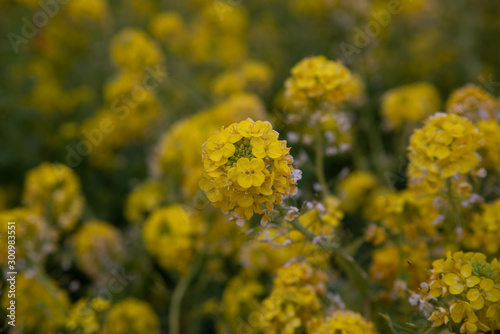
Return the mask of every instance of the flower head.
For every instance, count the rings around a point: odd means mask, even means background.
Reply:
[[[496,120],[495,115],[496,101],[494,97],[485,91],[473,84],[469,84],[454,91],[446,102],[446,112],[463,116],[473,122],[480,120]]]
[[[410,140],[409,153],[410,164],[409,169],[410,186],[417,188],[424,188],[428,190],[435,190],[440,189],[445,179],[462,174],[468,173],[477,166],[480,160],[477,151],[482,144],[483,140],[482,136],[474,125],[465,118],[452,114],[436,113],[427,120],[423,128],[416,130]]]
[[[296,178],[292,175],[294,170],[292,166],[293,159],[290,154],[285,141],[279,141],[277,132],[273,130],[270,122],[256,121],[248,119],[239,123],[234,123],[227,128],[223,128],[212,136],[202,145],[202,158],[204,166],[203,177],[200,182],[200,186],[214,206],[221,208],[226,212],[230,211],[233,219],[250,219],[254,212],[264,214],[262,203],[271,211],[274,205],[282,202],[283,197],[294,194],[296,190]]]
[[[292,76],[285,81],[285,98],[293,103],[296,107],[309,107],[311,102],[317,105],[323,103],[327,105],[336,105],[344,102],[358,95],[357,86],[354,82],[355,80],[350,71],[339,62],[331,61],[323,56],[317,56],[304,59],[294,66],[291,71]]]
[[[403,86],[389,90],[382,96],[382,113],[386,121],[391,128],[400,128],[406,122],[414,122],[419,121],[438,110],[440,106],[440,96],[437,88],[430,84],[425,82],[420,82],[409,85]]]

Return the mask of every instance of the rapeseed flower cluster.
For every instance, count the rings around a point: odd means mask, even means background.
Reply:
[[[286,145],[286,141],[279,141],[277,132],[273,130],[270,122],[247,120],[238,123],[234,123],[213,135],[203,144],[202,153],[202,159],[204,166],[204,172],[203,177],[200,181],[200,186],[214,206],[231,213],[231,217],[241,224],[252,217],[254,213],[264,214],[264,210],[272,211],[276,204],[282,203],[284,197],[294,195],[296,191],[296,185],[300,177],[300,171],[293,168],[292,164],[293,160]]]
[[[80,182],[77,176],[71,169],[64,165],[60,164],[43,163],[27,173],[25,183],[23,194],[23,203],[28,207],[33,208],[37,213],[49,216],[49,223],[55,225],[63,231],[67,232],[73,229],[75,225],[81,216],[84,205],[84,200],[81,193],[81,187]]]
[[[399,87],[387,91],[382,97],[382,103],[381,107],[384,118],[390,128],[399,129],[403,124],[420,121],[440,109],[441,98],[436,87],[429,83],[424,82],[421,82]]]
[[[273,289],[270,295],[262,302],[264,319],[262,326],[265,333],[294,333],[299,330],[309,332],[308,328],[314,327],[319,319],[317,317],[321,309],[321,299],[326,293],[327,274],[319,270],[315,270],[309,263],[292,263],[288,267],[284,267],[278,270],[277,276],[274,281]]]
[[[466,119],[456,115],[439,113],[430,117],[426,122],[424,127],[415,131],[410,140],[409,165],[408,169],[410,188],[419,189],[423,192],[438,192],[444,189],[446,179],[474,172],[480,161],[480,157],[477,153],[478,149],[483,145],[484,139],[482,135],[474,125]]]
[[[446,112],[456,114],[465,117],[474,122],[481,120],[492,120],[496,119],[495,110],[496,110],[497,102],[493,96],[479,87],[473,84],[469,84],[454,91],[450,96],[446,102]]]
[[[73,246],[77,263],[80,269],[97,282],[100,283],[109,278],[110,272],[117,269],[121,263],[125,249],[124,242],[118,229],[112,225],[104,221],[92,220],[83,223],[73,236]]]
[[[109,312],[103,327],[102,334],[119,334],[132,333],[136,334],[143,333],[150,333],[155,334],[159,333],[159,320],[151,306],[144,302],[135,298],[130,297],[113,306]]]
[[[0,319],[0,327],[13,333],[122,334],[240,333],[341,334],[372,333],[495,333],[500,331],[500,289],[498,255],[500,248],[500,112],[497,52],[499,3],[482,1],[470,8],[457,1],[302,0],[280,1],[199,0],[162,2],[150,0],[0,0],[6,37],[2,45],[0,70],[8,78],[0,93],[0,262],[6,276],[0,280],[2,312],[16,301],[16,327]],[[9,271],[17,271],[13,298]],[[475,85],[462,81],[473,77]]]
[[[172,206],[157,208],[148,218],[143,227],[143,237],[147,248],[150,253],[157,258],[160,265],[166,269],[170,269],[185,273],[199,245],[198,238],[203,231],[200,217],[195,216],[179,205],[172,205]],[[166,243],[170,247],[163,247]]]
[[[321,109],[320,105],[331,106],[336,106],[347,101],[354,98],[359,92],[357,83],[350,71],[339,62],[331,61],[323,56],[317,56],[304,59],[294,66],[291,71],[291,77],[286,80],[285,85],[285,99],[301,110],[303,109],[307,112],[313,113]]]
[[[433,262],[433,267],[429,281],[422,283],[420,299],[425,303],[430,303],[434,309],[429,318],[433,323],[433,327],[454,328],[460,328],[460,333],[485,333],[500,329],[500,284],[500,279],[499,275],[500,265],[496,258],[489,262],[483,253],[463,252],[447,253],[446,259],[439,259]]]

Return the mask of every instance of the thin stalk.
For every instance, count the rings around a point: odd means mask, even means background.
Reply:
[[[180,279],[173,292],[170,305],[169,322],[169,333],[174,334],[180,334],[180,314],[182,303],[183,298],[191,281],[200,268],[203,261],[202,253],[200,253],[195,261],[191,265],[189,269],[187,274]]]
[[[316,124],[315,138],[315,170],[318,181],[320,183],[321,189],[322,197],[325,198],[329,195],[329,191],[324,171],[324,161],[323,134],[321,128],[321,123]]]

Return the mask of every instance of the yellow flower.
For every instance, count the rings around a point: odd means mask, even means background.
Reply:
[[[365,171],[355,171],[350,173],[346,178],[341,181],[338,187],[340,195],[339,196],[342,202],[341,207],[343,211],[351,213],[355,212],[364,202],[367,198],[369,193],[378,183],[376,176],[369,172]]]
[[[64,231],[69,231],[75,226],[83,211],[84,201],[81,191],[80,181],[77,175],[68,167],[62,164],[45,162],[28,172],[26,176],[23,197],[23,201],[27,207],[32,208],[36,211],[49,217],[48,221],[55,222],[58,227]]]
[[[225,212],[231,212],[231,216],[239,224],[252,217],[254,211],[261,214],[265,212],[260,204],[264,204],[268,210],[272,210],[274,205],[282,202],[284,196],[294,195],[296,188],[296,183],[300,175],[291,165],[293,159],[290,154],[285,141],[279,141],[277,132],[273,130],[270,122],[255,121],[248,119],[238,123],[234,123],[211,136],[202,146],[202,160],[204,167],[203,177],[199,184],[201,188],[215,207],[219,207]]]
[[[464,118],[453,114],[436,113],[426,120],[424,127],[415,131],[410,140],[409,155],[410,162],[408,169],[410,188],[417,192],[436,192],[443,188],[445,179],[461,174],[468,173],[479,164],[478,149],[483,145],[483,138],[475,126]]]
[[[125,216],[128,221],[138,224],[143,223],[149,214],[160,206],[167,190],[165,185],[160,181],[152,179],[147,179],[136,187],[128,196],[125,207]]]
[[[82,227],[73,235],[73,245],[76,257],[77,263],[81,270],[93,279],[103,282],[105,280],[109,278],[110,273],[113,268],[117,268],[120,264],[125,254],[125,248],[123,239],[118,229],[112,225],[102,221],[92,220],[84,223]]]
[[[427,319],[433,321],[433,327],[438,327],[444,324],[448,324],[449,320],[449,314],[448,310],[447,310],[442,307],[438,307],[438,309],[432,313],[430,317]]]
[[[472,267],[470,264],[466,264],[461,268],[460,275],[453,273],[449,273],[445,275],[443,280],[450,288],[450,293],[455,295],[463,292],[466,287],[470,288],[475,286],[480,282],[480,278],[476,276],[471,276],[472,271]]]
[[[211,145],[207,139],[220,128],[221,124],[229,124],[241,121],[248,117],[263,119],[266,117],[262,103],[257,97],[247,94],[238,94],[231,97],[212,108],[201,112],[175,123],[165,134],[158,145],[157,154],[154,158],[153,165],[158,176],[175,176],[181,188],[182,195],[190,198],[194,196],[199,189],[198,185],[205,191],[215,188],[211,202],[220,201],[221,194],[219,190],[222,186],[215,187],[212,180],[208,182],[202,181],[203,185],[199,184],[201,174],[204,168],[204,161],[200,160],[199,148],[206,141],[207,145]],[[222,156],[220,162],[224,157],[224,150],[222,150]],[[234,146],[233,141],[228,142]]]
[[[43,264],[47,255],[56,250],[56,233],[50,227],[44,218],[38,213],[32,209],[22,208],[15,208],[10,210],[0,211],[0,221],[4,222],[0,227],[0,234],[3,238],[0,238],[0,265],[6,268],[8,259],[8,240],[7,236],[9,227],[8,222],[15,222],[15,239],[16,253],[17,265],[20,270],[24,266],[23,263]]]
[[[485,254],[478,253],[449,252],[445,260],[441,259],[434,261],[429,282],[421,283],[421,300],[436,308],[429,319],[433,321],[433,327],[446,326],[448,314],[452,321],[460,327],[460,333],[480,333],[500,329],[500,322],[498,316],[500,309],[500,278],[499,274],[500,264],[497,259],[487,262]]]
[[[127,298],[113,306],[106,318],[103,328],[102,334],[138,334],[147,333],[156,334],[160,332],[159,320],[153,308],[147,303],[134,298]]]
[[[382,97],[382,114],[389,127],[399,129],[405,122],[414,122],[419,121],[432,114],[438,111],[440,107],[440,96],[437,88],[431,84],[424,82],[420,82],[409,85],[403,86],[389,90]]]
[[[160,50],[150,38],[142,30],[128,28],[121,31],[112,39],[110,51],[115,64],[119,67],[127,71],[134,72],[141,72],[145,70],[146,66],[155,66],[163,62],[163,56]]]
[[[488,140],[485,140],[484,145],[479,151],[484,160],[481,162],[481,166],[488,169],[494,169],[500,165],[500,125],[498,121],[494,120],[484,121],[486,120],[480,120],[477,124],[478,129],[483,135]]]
[[[297,107],[303,107],[310,108],[321,104],[332,105],[337,105],[353,98],[356,92],[352,90],[357,86],[352,84],[353,78],[349,70],[339,62],[330,61],[325,56],[317,56],[303,59],[291,69],[292,76],[285,81],[285,99],[291,102]],[[308,110],[314,112],[317,110]]]
[[[295,262],[287,266],[280,268],[274,281],[273,288],[270,295],[262,302],[262,312],[264,316],[263,327],[264,332],[269,333],[288,333],[292,334],[298,331],[304,331],[315,319],[320,314],[321,304],[321,298],[325,296],[326,292],[326,285],[327,275],[322,270],[315,270],[308,262],[300,263]]]
[[[472,220],[470,224],[471,232],[469,236],[464,241],[465,245],[472,249],[484,248],[485,252],[489,254],[497,254],[500,247],[500,198],[491,203],[482,203],[480,207],[481,211],[476,213],[472,216]]]
[[[360,334],[375,334],[379,332],[377,332],[373,323],[366,320],[359,314],[348,310],[346,311],[336,311],[331,315],[321,322],[319,326],[314,333],[325,333]]]
[[[500,298],[500,289],[496,288],[493,280],[489,279],[483,279],[479,285],[479,288],[470,289],[467,293],[467,298],[470,302],[472,307],[478,310],[482,309],[484,305],[486,300],[493,302],[497,302]]]
[[[163,207],[156,210],[149,216],[143,227],[143,237],[147,251],[155,257],[163,268],[177,270],[181,273],[186,272],[191,262],[198,247],[198,241],[203,227],[200,217],[192,214],[179,205],[172,205],[167,207]]]
[[[19,274],[16,278],[15,285],[16,326],[9,332],[15,334],[20,334],[28,332],[55,333],[67,322],[67,313],[70,308],[70,300],[67,291],[60,288],[58,283],[49,277],[43,272],[36,270],[30,270]],[[12,299],[8,298],[8,294],[9,285],[4,285],[2,296],[2,307],[5,311],[9,306]],[[18,319],[23,319],[21,323],[17,322]],[[28,302],[19,302],[23,300]]]
[[[263,172],[265,165],[264,161],[262,159],[254,158],[251,161],[247,158],[240,158],[237,162],[236,167],[229,168],[228,175],[232,178],[236,177],[239,185],[244,188],[248,188],[252,186],[257,187],[261,186],[265,179],[265,176]]]
[[[466,117],[466,118],[473,122],[480,120],[494,120],[496,119],[495,115],[496,101],[494,97],[482,89],[473,84],[469,84],[456,90],[452,93],[446,103],[446,112],[456,114]]]

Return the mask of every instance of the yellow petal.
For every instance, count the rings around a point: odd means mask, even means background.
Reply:
[[[252,170],[253,169],[255,171],[261,171],[265,168],[265,164],[263,160],[261,159],[253,158],[250,164]]]
[[[472,302],[475,301],[481,297],[481,294],[479,290],[477,289],[472,289],[468,291],[467,295],[467,299]]]
[[[263,173],[259,172],[255,173],[254,173],[253,177],[253,181],[252,181],[253,186],[258,187],[262,185],[265,179],[265,177]]]
[[[253,183],[253,179],[252,175],[244,173],[240,173],[238,177],[238,183],[241,187],[246,188],[247,188],[251,187]]]
[[[462,293],[464,290],[464,285],[462,284],[455,284],[457,285],[450,286],[449,290],[451,294],[457,295],[458,294]]]
[[[483,279],[480,284],[480,288],[485,291],[489,291],[494,287],[494,283],[493,280],[489,279]]]
[[[457,274],[453,273],[449,273],[445,275],[443,280],[447,285],[451,286],[456,284],[460,281],[460,277]]]
[[[461,275],[466,278],[471,276],[472,270],[472,266],[470,264],[466,264],[462,266],[461,271]]]
[[[237,162],[237,168],[239,172],[244,172],[250,169],[251,167],[250,162],[248,158],[240,158]]]
[[[211,153],[210,154],[210,158],[212,161],[216,161],[216,162],[221,160],[223,156],[223,151],[219,149],[217,150],[216,150]]]
[[[230,143],[226,143],[223,148],[223,154],[225,157],[229,157],[233,155],[235,151],[235,147],[234,145]]]
[[[267,150],[267,154],[270,158],[275,159],[280,158],[284,153],[281,147],[281,143],[278,141],[274,141],[268,146]]]
[[[496,288],[491,289],[493,290],[487,292],[486,295],[486,299],[492,302],[496,302],[500,300],[500,290]]]
[[[466,279],[466,286],[470,288],[475,286],[480,283],[480,278],[476,276],[472,276]]]
[[[473,308],[477,310],[481,310],[484,306],[484,299],[481,295],[477,300],[473,301],[470,303]]]

